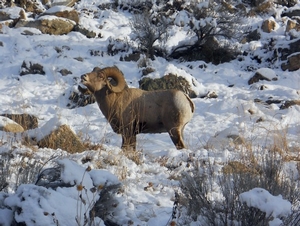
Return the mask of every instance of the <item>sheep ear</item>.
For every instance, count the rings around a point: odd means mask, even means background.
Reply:
[[[101,71],[101,68],[97,67],[94,67],[93,72],[97,72]]]

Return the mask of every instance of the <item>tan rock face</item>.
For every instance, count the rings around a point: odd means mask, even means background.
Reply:
[[[57,1],[51,5],[53,6],[62,5],[70,7],[74,6],[77,1],[78,3],[78,0],[63,0],[61,1]]]
[[[20,132],[24,132],[24,128],[23,127],[12,120],[6,117],[0,116],[0,129],[1,131],[17,133]]]
[[[276,22],[272,20],[268,19],[270,20],[265,20],[262,24],[261,28],[263,32],[269,33],[274,30],[276,26]]]
[[[38,127],[38,120],[36,116],[27,114],[2,114],[1,116],[7,117],[8,118],[12,120],[20,125],[24,128],[24,130],[34,129]]]
[[[0,21],[2,21],[11,19],[10,15],[6,12],[4,11],[0,11]]]
[[[296,54],[295,54],[289,57],[288,56],[288,60],[287,63],[283,63],[281,66],[282,69],[285,70],[291,71],[295,71],[299,69],[300,69],[300,53]]]
[[[22,27],[30,27],[35,28],[39,30],[43,33],[45,34],[60,35],[67,34],[71,31],[72,31],[75,25],[75,23],[67,19],[57,17],[53,16],[44,16],[37,20],[33,21],[27,21],[21,20],[16,24],[15,28]]]
[[[39,147],[45,147],[55,149],[61,149],[71,153],[83,152],[85,149],[79,138],[74,134],[70,127],[66,125],[62,125],[56,130],[52,132],[39,141],[38,144]]]
[[[78,12],[74,9],[70,10],[70,8],[66,7],[57,7],[57,10],[59,11],[52,11],[54,12],[48,11],[47,11],[40,16],[51,15],[58,17],[65,18],[74,21],[77,25],[79,22],[79,17]]]
[[[288,32],[293,29],[297,30],[295,31],[300,31],[300,23],[294,20],[288,20],[286,28],[286,32]]]

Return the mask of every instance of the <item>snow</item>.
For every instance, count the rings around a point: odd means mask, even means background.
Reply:
[[[28,225],[77,225],[76,218],[83,226],[85,218],[100,195],[101,189],[105,186],[122,184],[122,192],[117,193],[116,199],[119,203],[115,210],[117,222],[126,226],[131,221],[136,225],[169,225],[174,203],[174,193],[177,191],[182,173],[191,171],[191,160],[216,164],[220,167],[230,161],[242,159],[244,145],[234,143],[234,137],[242,137],[253,150],[263,148],[282,140],[288,141],[289,155],[299,158],[299,154],[300,106],[294,106],[280,111],[280,104],[264,104],[268,100],[292,100],[299,99],[300,82],[300,71],[289,72],[280,70],[280,64],[264,62],[259,64],[249,56],[244,56],[242,61],[236,60],[218,65],[198,61],[190,62],[168,61],[159,57],[148,64],[156,70],[147,76],[156,79],[170,73],[185,77],[198,97],[193,99],[196,107],[193,118],[184,131],[184,137],[188,148],[184,150],[177,150],[172,143],[168,134],[139,134],[137,147],[141,160],[140,165],[126,157],[121,150],[121,137],[113,132],[96,103],[83,107],[71,109],[67,107],[69,94],[78,87],[81,74],[92,71],[95,66],[104,67],[116,65],[123,72],[130,87],[137,87],[142,72],[137,62],[119,61],[124,52],[113,56],[107,54],[107,47],[111,40],[130,40],[132,33],[130,22],[132,16],[127,12],[110,10],[100,11],[98,7],[104,0],[95,0],[92,5],[89,0],[81,0],[76,5],[76,9],[80,11],[80,26],[101,35],[102,38],[88,38],[76,31],[62,36],[47,35],[31,28],[12,29],[4,26],[0,35],[1,68],[0,79],[0,94],[1,114],[7,113],[20,114],[24,113],[37,115],[40,127],[12,137],[0,131],[0,155],[4,157],[8,155],[14,156],[13,165],[29,165],[31,156],[47,168],[59,165],[63,169],[59,178],[71,187],[48,188],[31,183],[19,185],[14,191],[16,174],[10,174],[9,193],[0,192],[0,207],[4,206],[8,208],[0,208],[0,225],[8,226],[12,223],[14,207],[22,208],[21,213],[14,216],[16,220],[24,221]],[[28,147],[20,142],[23,136],[35,137],[37,141],[63,124],[67,124],[83,141],[98,145],[95,149],[89,148],[83,153],[70,154],[63,150],[55,150],[47,148]],[[274,217],[268,225],[275,226],[282,222],[280,218],[290,213],[291,203],[280,196],[276,196],[261,188],[255,188],[240,195],[240,200]],[[179,12],[174,23],[181,26],[170,30],[171,37],[166,44],[168,51],[179,43],[189,41],[184,25],[189,20],[188,13]],[[270,37],[278,37],[283,46],[287,38],[282,29],[277,29],[270,34],[265,34],[261,41],[253,41],[242,46],[241,50],[252,51],[257,55],[264,57],[263,47]],[[23,61],[38,63],[44,66],[45,75],[31,74],[19,77]],[[286,175],[292,175],[293,180],[299,180],[298,161],[287,161],[284,166]],[[252,86],[248,86],[248,79],[258,72],[272,81],[260,81]],[[209,92],[215,92],[219,97],[214,99],[200,98]],[[261,18],[251,18],[249,23],[254,27],[261,23]],[[212,200],[220,199],[220,193],[218,191],[210,193]],[[66,76],[60,75],[60,69],[68,69],[73,73]],[[13,15],[19,13],[18,7],[7,11]],[[61,10],[58,5],[46,11],[53,12]],[[105,225],[98,216],[95,221],[96,225]],[[22,35],[25,30],[36,34],[31,36]],[[84,14],[83,10],[90,10],[92,15]],[[6,123],[1,116],[0,127]],[[42,17],[54,19],[53,15]],[[83,190],[79,191],[77,186],[83,186]],[[262,85],[266,86],[265,90],[259,89]],[[204,0],[199,6],[208,3]],[[276,21],[278,27],[282,22]],[[138,44],[132,41],[133,47]],[[255,98],[262,101],[256,103]],[[82,161],[90,157],[90,161]],[[254,69],[249,72],[248,67]],[[95,188],[98,192],[91,192]],[[61,1],[55,0],[53,4]],[[300,2],[295,8],[300,7]],[[276,77],[277,81],[271,80]]]
[[[282,221],[278,218],[285,216],[289,214],[291,210],[291,203],[288,201],[283,199],[281,195],[277,196],[274,196],[264,189],[260,188],[255,188],[247,192],[242,193],[239,197],[241,201],[246,203],[248,207],[255,207],[266,213],[267,216],[272,216],[275,218],[268,224],[271,226],[277,226],[281,225]]]

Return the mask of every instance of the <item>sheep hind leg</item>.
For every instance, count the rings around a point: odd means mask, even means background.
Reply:
[[[186,147],[183,140],[182,135],[182,129],[178,128],[171,128],[173,129],[169,130],[169,134],[172,141],[176,147],[178,149],[182,149],[186,148]]]

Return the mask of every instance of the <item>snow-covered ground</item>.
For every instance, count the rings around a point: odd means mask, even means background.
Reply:
[[[53,126],[60,124],[68,124],[83,141],[98,144],[101,148],[75,154],[69,154],[63,150],[54,150],[46,148],[28,147],[20,143],[17,136],[0,131],[0,153],[3,157],[8,154],[15,156],[10,164],[21,165],[30,165],[35,161],[42,165],[44,169],[59,165],[63,168],[61,175],[62,181],[76,186],[53,189],[31,184],[24,184],[15,189],[16,173],[10,173],[8,193],[0,192],[0,206],[8,208],[0,209],[0,225],[11,225],[13,210],[8,207],[19,206],[22,211],[15,219],[25,221],[26,225],[77,225],[84,225],[86,212],[88,218],[91,209],[89,205],[99,198],[99,193],[91,191],[92,187],[99,191],[105,185],[122,184],[122,190],[115,199],[119,201],[113,213],[117,223],[124,225],[168,225],[171,219],[175,199],[174,194],[179,188],[179,179],[182,172],[192,170],[187,164],[191,156],[198,161],[205,160],[216,162],[221,166],[227,162],[241,158],[242,151],[249,143],[252,148],[264,148],[275,144],[280,148],[288,147],[290,151],[283,154],[299,158],[299,153],[292,150],[299,150],[300,115],[300,105],[281,110],[279,104],[265,104],[254,100],[299,100],[300,80],[300,71],[282,71],[279,63],[271,67],[266,63],[259,64],[248,56],[244,56],[242,61],[237,60],[217,65],[198,61],[190,62],[168,61],[159,57],[147,63],[156,71],[148,75],[155,78],[171,73],[195,80],[193,88],[199,97],[193,99],[196,109],[194,116],[185,129],[184,136],[188,149],[177,151],[167,134],[146,134],[138,135],[138,148],[142,164],[137,164],[120,153],[121,137],[114,133],[100,111],[96,103],[83,107],[71,109],[67,107],[69,94],[79,85],[79,78],[83,73],[90,72],[95,66],[104,67],[116,65],[123,72],[130,87],[137,87],[142,74],[137,62],[119,61],[122,53],[112,56],[106,54],[107,47],[111,39],[130,40],[131,31],[130,22],[131,14],[127,12],[110,10],[101,11],[95,6],[104,1],[97,0],[93,6],[88,0],[82,0],[76,5],[77,9],[85,9],[98,12],[98,19],[90,18],[82,13],[80,20],[82,25],[101,33],[102,38],[88,38],[77,32],[72,32],[67,35],[57,36],[42,34],[32,28],[33,36],[23,35],[24,28],[13,29],[3,26],[0,40],[3,44],[0,48],[0,114],[9,113],[17,114],[26,113],[38,116],[40,129],[50,121]],[[280,225],[280,217],[289,213],[292,204],[278,196],[274,196],[263,189],[256,188],[240,195],[242,201],[275,217],[271,225]],[[259,40],[243,45],[243,49],[254,49],[257,55],[265,55],[261,47],[271,37],[280,37],[281,42],[288,38],[281,27]],[[19,76],[23,61],[37,63],[44,66],[45,75],[33,74]],[[277,77],[276,81],[261,81],[248,86],[248,81],[256,71],[246,71],[247,67],[256,68],[267,77]],[[294,180],[299,180],[298,161],[286,162],[287,172],[293,172]],[[179,30],[169,41],[170,47],[184,39],[186,34]],[[247,144],[235,145],[228,138],[231,134],[244,138]],[[217,98],[199,98],[209,92],[216,92]],[[50,132],[38,129],[30,132],[39,136]],[[59,73],[60,69],[67,69],[73,73],[63,76]],[[95,225],[105,225],[101,218],[96,218]],[[253,23],[261,23],[257,18],[253,18]],[[82,160],[88,157],[92,160],[87,162]],[[261,91],[260,86],[266,86]]]

